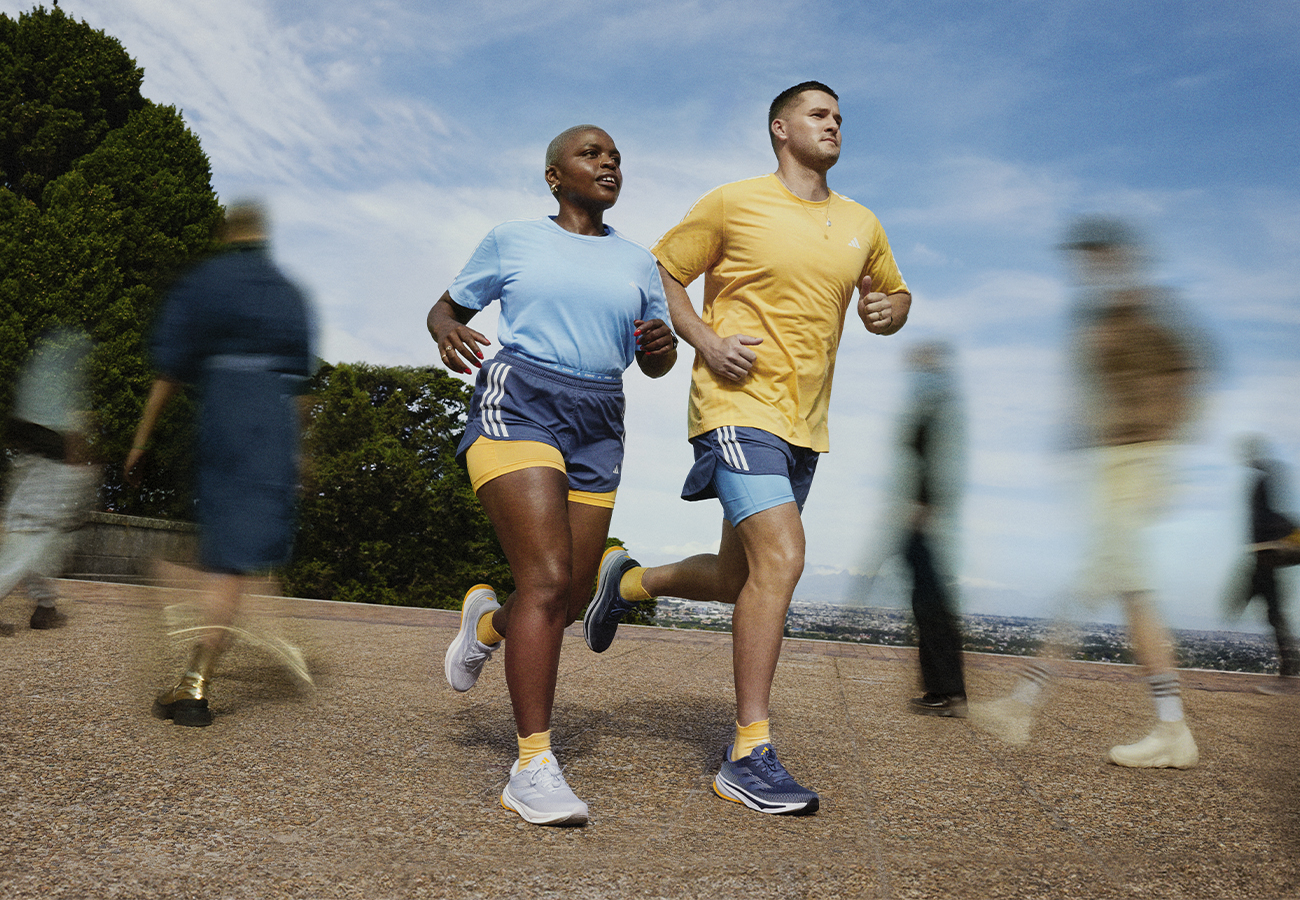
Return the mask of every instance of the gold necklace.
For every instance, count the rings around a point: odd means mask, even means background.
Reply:
[[[818,217],[814,214],[815,207],[809,206],[809,201],[806,201],[796,193],[785,183],[783,178],[777,172],[776,176],[780,182],[808,214],[816,221]],[[828,194],[825,211],[825,226],[828,230],[832,224],[830,210],[833,196],[833,192],[828,189]],[[829,240],[829,234],[823,231],[823,237]]]

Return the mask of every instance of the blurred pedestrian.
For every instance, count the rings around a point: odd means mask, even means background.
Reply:
[[[199,399],[196,494],[199,531],[199,563],[204,572],[204,626],[178,684],[155,699],[154,714],[188,727],[212,724],[208,690],[217,661],[230,642],[246,578],[287,562],[294,532],[298,484],[299,396],[305,391],[314,364],[312,319],[306,297],[278,271],[269,254],[264,217],[258,205],[233,205],[222,226],[225,249],[187,274],[167,296],[152,341],[153,360],[158,371],[124,467],[128,482],[139,484],[139,466],[160,413],[185,383],[196,387]]]
[[[1112,747],[1108,759],[1119,766],[1149,768],[1190,768],[1199,761],[1198,747],[1186,722],[1172,645],[1155,597],[1144,535],[1169,495],[1171,462],[1176,443],[1191,420],[1205,359],[1190,331],[1181,324],[1166,296],[1143,282],[1143,249],[1131,227],[1114,219],[1088,218],[1071,226],[1065,246],[1084,290],[1074,337],[1079,383],[1083,391],[1082,418],[1083,443],[1090,451],[1095,468],[1089,559],[1077,596],[1084,601],[1118,596],[1123,608],[1133,649],[1154,705],[1157,721],[1152,731],[1135,743]],[[1027,740],[1032,713],[1047,685],[1047,667],[1037,663],[1026,666],[1010,698],[972,708],[974,722],[1015,741]]]
[[[1295,692],[1300,674],[1300,660],[1284,609],[1285,599],[1280,588],[1277,569],[1300,563],[1300,534],[1292,518],[1278,508],[1284,491],[1281,463],[1270,457],[1264,438],[1252,435],[1242,442],[1243,461],[1255,472],[1248,495],[1250,545],[1248,562],[1230,587],[1229,612],[1237,617],[1258,597],[1266,604],[1267,621],[1273,629],[1278,650],[1280,681],[1275,685],[1261,686],[1262,692]]]
[[[955,559],[957,516],[963,486],[964,422],[952,360],[952,350],[946,343],[930,342],[915,347],[909,357],[911,392],[899,433],[900,470],[896,491],[901,504],[893,519],[902,532],[896,539],[912,578],[911,602],[918,635],[919,661],[924,694],[908,702],[913,713],[947,717],[966,717],[967,703],[962,654],[963,641],[957,613]]]
[[[58,593],[52,578],[57,575],[93,503],[103,472],[92,460],[88,439],[89,403],[84,383],[84,368],[91,345],[83,333],[70,329],[57,329],[43,336],[18,379],[15,404],[5,431],[13,453],[8,496],[4,511],[5,540],[0,550],[0,598],[8,596],[21,582],[36,605],[28,623],[33,630],[61,628],[68,619],[56,606]],[[13,626],[0,622],[0,634],[13,634]]]

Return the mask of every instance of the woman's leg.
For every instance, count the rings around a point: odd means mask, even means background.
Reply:
[[[613,508],[570,501],[569,506],[569,519],[572,536],[573,565],[567,623],[571,624],[577,620],[592,597],[598,569],[605,550]]]
[[[538,466],[507,473],[489,481],[480,488],[477,495],[493,525],[513,573],[517,587],[493,618],[494,627],[505,636],[505,668],[518,734],[524,737],[549,730],[563,631],[568,622],[573,570],[573,557],[569,510],[567,475],[558,469]]]

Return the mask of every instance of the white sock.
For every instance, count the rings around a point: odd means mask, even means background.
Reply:
[[[1037,706],[1041,701],[1050,677],[1048,670],[1040,664],[1034,663],[1027,663],[1022,665],[1019,677],[1011,695],[1011,699],[1021,702],[1031,707]]]
[[[1150,676],[1146,679],[1155,706],[1158,719],[1163,722],[1177,722],[1184,718],[1181,696],[1179,676],[1174,671]]]

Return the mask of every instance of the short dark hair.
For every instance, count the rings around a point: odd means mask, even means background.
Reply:
[[[808,91],[821,91],[839,100],[841,96],[819,81],[804,81],[793,87],[789,87],[777,94],[775,99],[767,110],[767,139],[772,141],[772,150],[776,150],[776,135],[772,133],[772,123],[785,114],[790,105]]]
[[[549,167],[558,164],[560,156],[569,140],[579,133],[595,130],[604,131],[597,126],[589,124],[583,124],[567,128],[550,141],[547,148],[545,156],[545,166]]]
[[[769,107],[768,120],[769,133],[772,122],[781,117],[789,106],[803,93],[810,91],[818,91],[826,93],[838,101],[838,96],[829,86],[817,81],[806,81],[784,90],[773,100]]]

